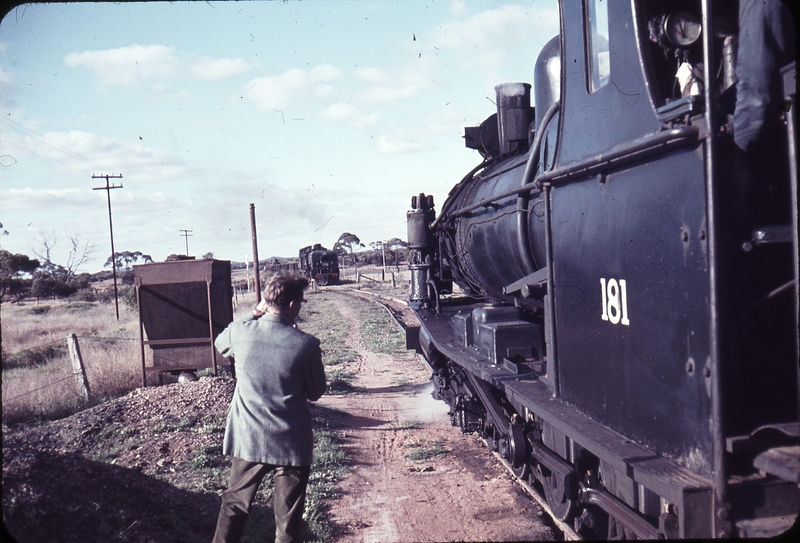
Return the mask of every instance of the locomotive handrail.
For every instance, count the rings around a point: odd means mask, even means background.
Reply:
[[[517,239],[518,249],[528,273],[533,273],[536,269],[530,245],[528,208],[530,199],[530,193],[520,193],[517,198],[516,216],[517,224]],[[541,146],[545,131],[561,109],[561,101],[556,101],[547,110],[537,130],[521,181],[521,186],[525,186],[534,178],[539,168]]]
[[[480,170],[487,167],[492,164],[495,160],[494,158],[489,158],[480,163],[469,172],[464,177],[450,192],[446,200],[438,217],[433,221],[429,227],[432,230],[436,228],[441,218],[447,215],[447,211],[445,206],[449,201],[453,201],[456,194],[462,190],[466,184],[467,181],[473,178],[474,174]]]
[[[700,132],[698,126],[687,126],[663,131],[643,138],[635,142],[619,146],[606,153],[601,154],[595,157],[557,168],[544,173],[536,178],[536,185],[548,183],[552,185],[565,183],[577,177],[583,177],[613,166],[619,166],[647,156],[651,153],[655,152],[666,146],[673,146],[698,141]]]
[[[618,147],[608,152],[595,157],[557,168],[544,173],[535,178],[535,183],[529,183],[515,189],[509,190],[449,213],[448,217],[460,216],[479,208],[492,206],[501,200],[513,196],[525,195],[535,190],[539,190],[542,184],[559,184],[567,182],[577,177],[587,176],[612,166],[619,166],[644,157],[666,146],[674,146],[699,141],[700,129],[696,126],[687,126],[663,131],[644,138],[635,143]],[[443,212],[440,217],[444,216]]]

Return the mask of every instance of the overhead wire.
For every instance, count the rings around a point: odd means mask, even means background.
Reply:
[[[61,168],[73,171],[82,174],[87,174],[88,169],[81,169],[77,167],[56,159],[44,156],[24,147],[15,144],[5,143],[3,150],[3,155],[8,156],[14,159],[14,164],[18,163],[19,161],[17,157],[23,156]]]
[[[43,135],[13,120],[0,116],[0,120],[10,128],[36,140],[71,157],[100,170],[107,169],[107,166],[102,165],[64,146],[50,140]],[[35,157],[46,162],[48,161],[39,155]],[[61,164],[68,168],[78,170],[65,164]]]

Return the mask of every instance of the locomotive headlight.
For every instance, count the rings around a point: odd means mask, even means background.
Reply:
[[[664,30],[667,37],[672,44],[678,47],[688,47],[697,41],[701,34],[702,26],[700,19],[689,12],[682,11],[669,14],[664,21]]]

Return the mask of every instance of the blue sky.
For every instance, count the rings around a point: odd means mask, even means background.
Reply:
[[[249,203],[255,203],[260,257],[295,256],[299,247],[319,242],[330,248],[344,231],[355,233],[364,243],[406,236],[405,215],[413,193],[433,193],[438,208],[453,185],[481,159],[477,152],[464,147],[463,127],[476,125],[494,112],[495,84],[514,81],[532,82],[534,61],[541,47],[559,31],[555,1],[427,0],[290,0],[283,2],[80,3],[22,5],[10,11],[0,23],[0,219],[8,234],[0,236],[1,248],[33,256],[42,235],[57,239],[52,261],[65,263],[71,235],[98,247],[93,259],[81,271],[99,272],[110,253],[106,192],[91,190],[106,183],[91,175],[120,174],[123,188],[111,191],[115,249],[146,252],[158,262],[173,253],[184,254],[187,240],[180,230],[190,230],[189,254],[241,261],[251,256]]]

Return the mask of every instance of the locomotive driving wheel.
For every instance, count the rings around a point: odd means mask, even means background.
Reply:
[[[567,497],[567,490],[568,478],[551,471],[546,468],[542,467],[540,476],[536,477],[541,481],[547,503],[551,510],[553,517],[562,522],[566,520],[572,511],[573,501]]]
[[[508,460],[514,475],[523,480],[526,480],[529,472],[527,442],[525,438],[522,424],[512,422],[509,426],[509,435],[508,439],[509,449],[509,456]]]

